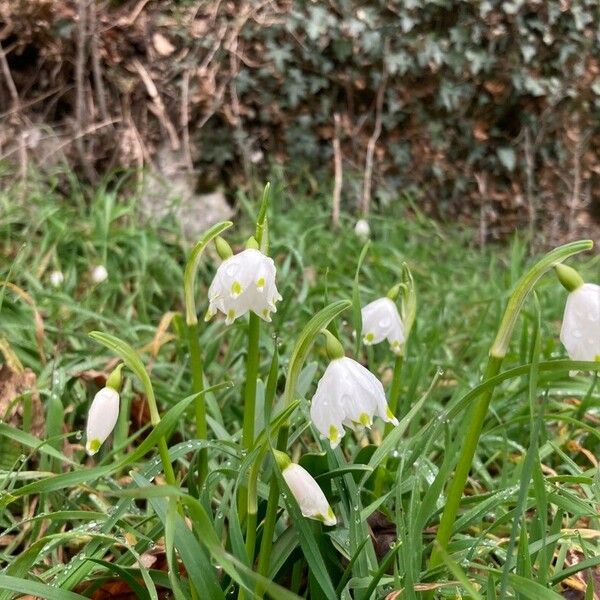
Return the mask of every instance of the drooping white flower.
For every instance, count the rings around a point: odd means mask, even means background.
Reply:
[[[53,287],[56,288],[60,287],[63,284],[64,280],[64,275],[61,271],[57,270],[50,272],[50,282]]]
[[[97,453],[100,447],[114,429],[118,419],[120,398],[119,393],[116,389],[107,386],[98,391],[92,402],[88,415],[86,430],[86,450],[89,455],[93,455]]]
[[[367,345],[377,344],[386,339],[389,343],[393,352],[397,354],[402,354],[402,346],[405,340],[403,324],[395,302],[387,297],[382,297],[364,306],[361,311],[362,317],[362,334],[364,343]]]
[[[97,284],[104,282],[108,277],[108,271],[104,265],[97,265],[92,269],[91,276],[92,281]]]
[[[320,380],[312,400],[310,412],[311,418],[318,431],[330,441],[332,449],[337,446],[344,434],[344,425],[350,427],[361,426],[370,427],[376,416],[397,426],[398,422],[389,409],[382,384],[370,371],[351,358],[341,357],[331,361]]]
[[[560,335],[560,339],[566,349],[571,360],[590,361],[600,360],[600,285],[585,283],[570,292],[567,298]]]
[[[368,221],[364,219],[360,219],[356,222],[354,230],[356,234],[359,238],[367,240],[370,236],[370,227]]]
[[[337,523],[336,517],[323,492],[318,484],[308,471],[298,464],[291,463],[282,470],[282,474],[285,480],[300,508],[303,516],[313,519],[321,521],[326,525],[332,526]]]
[[[252,311],[265,321],[271,322],[271,313],[276,312],[276,302],[282,299],[276,287],[276,270],[273,260],[256,249],[250,248],[225,260],[218,268],[208,292],[209,302],[209,308],[204,320],[209,320],[219,311],[226,315],[226,324],[231,324],[235,319],[242,316],[248,311]]]

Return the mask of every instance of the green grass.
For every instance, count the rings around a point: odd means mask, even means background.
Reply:
[[[208,445],[195,439],[192,388],[183,317],[183,272],[188,251],[172,222],[141,226],[133,203],[118,201],[103,188],[88,203],[78,190],[68,200],[44,188],[19,204],[9,189],[0,195],[0,276],[29,294],[44,325],[36,324],[32,307],[8,285],[0,293],[0,336],[6,360],[15,360],[35,373],[46,425],[43,444],[30,434],[31,393],[18,396],[25,418],[0,415],[2,529],[0,599],[23,593],[55,599],[89,596],[109,579],[121,578],[139,598],[230,598],[243,586],[249,598],[257,585],[275,598],[379,598],[403,588],[402,598],[422,598],[423,584],[451,582],[436,589],[438,597],[555,599],[572,573],[600,562],[597,512],[600,488],[592,457],[598,454],[597,411],[600,400],[593,375],[570,376],[565,356],[557,337],[566,294],[551,274],[536,287],[539,306],[530,298],[520,318],[484,428],[443,569],[428,573],[427,564],[444,500],[443,491],[456,461],[465,426],[463,416],[477,386],[511,288],[533,260],[519,238],[504,246],[475,247],[472,231],[436,224],[418,213],[407,198],[371,220],[373,239],[358,276],[361,304],[385,294],[400,278],[403,260],[411,267],[418,294],[417,319],[403,367],[400,403],[401,424],[374,456],[383,428],[378,423],[368,437],[347,434],[342,448],[332,453],[314,432],[308,418],[309,401],[326,363],[323,340],[317,339],[299,376],[290,423],[289,453],[317,477],[340,518],[337,528],[326,529],[301,517],[295,504],[282,496],[266,580],[258,578],[246,555],[236,495],[256,456],[241,451],[247,319],[240,319],[227,328],[219,318],[200,326],[207,386],[233,383],[207,393],[209,476],[200,490],[192,476],[197,452]],[[301,199],[278,189],[272,201],[270,221],[271,253],[277,265],[281,302],[270,326],[262,325],[256,431],[264,431],[265,398],[282,396],[289,362],[300,331],[316,313],[334,301],[352,299],[356,267],[362,246],[347,215],[339,232],[329,226],[326,199]],[[109,371],[116,356],[88,336],[93,329],[116,335],[142,353],[164,421],[154,432],[141,412],[143,387],[127,370],[119,423],[113,437],[92,460],[85,456],[81,434],[91,398],[101,383],[95,371]],[[238,250],[252,231],[259,203],[241,195],[241,213],[226,237]],[[394,358],[383,343],[358,356],[389,388]],[[178,486],[165,486],[153,442],[167,432]],[[200,315],[206,311],[206,291],[219,260],[211,249],[201,261],[196,302]],[[260,542],[272,470],[268,465],[260,476],[257,538]],[[353,355],[352,309],[333,322],[349,355]],[[375,497],[370,467],[386,458],[384,495]],[[597,279],[598,259],[587,257],[569,261],[593,281]],[[105,263],[110,279],[96,286],[90,282],[90,269]],[[374,544],[363,521],[380,510]],[[274,389],[266,389],[274,351],[279,355]],[[51,288],[48,275],[57,268],[66,275],[61,288]],[[573,566],[572,551],[584,562]]]

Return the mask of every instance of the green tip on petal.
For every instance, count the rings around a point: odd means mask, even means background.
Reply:
[[[94,439],[88,440],[86,444],[86,452],[91,456],[96,454],[100,448],[102,443],[99,439],[95,438]]]
[[[363,338],[365,343],[370,344],[373,342],[374,338],[375,337],[373,333],[367,333]]]
[[[289,456],[285,453],[275,449],[273,449],[274,458],[278,465],[281,471],[284,471],[291,463]]]
[[[225,260],[233,256],[233,252],[231,247],[225,239],[220,236],[217,236],[214,241],[217,252],[222,260]]]
[[[113,370],[107,379],[106,386],[113,389],[118,392],[120,391],[122,384],[122,376],[121,371],[124,365],[121,363]]]
[[[335,426],[331,425],[329,428],[329,436],[328,436],[331,443],[336,444],[339,440],[339,434],[338,430]]]
[[[559,264],[555,266],[556,273],[560,282],[568,292],[573,292],[584,284],[584,281],[577,271],[571,267],[563,264]]]
[[[367,413],[365,412],[364,412],[360,414],[359,419],[359,423],[364,426],[366,427],[370,427],[372,423],[371,419]]]

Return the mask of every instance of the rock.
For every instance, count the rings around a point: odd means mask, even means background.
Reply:
[[[189,241],[196,241],[205,230],[216,223],[230,218],[234,211],[227,201],[222,191],[218,190],[208,193],[197,193],[197,174],[186,169],[183,156],[180,152],[172,151],[168,146],[164,146],[158,151],[154,165],[145,172],[139,206],[143,219],[153,221],[159,221],[172,215],[178,223],[185,238]]]

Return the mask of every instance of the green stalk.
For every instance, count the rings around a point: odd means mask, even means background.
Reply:
[[[260,320],[257,315],[251,312],[249,316],[248,335],[248,350],[246,360],[246,379],[244,391],[244,413],[243,426],[242,445],[245,450],[249,450],[253,446],[254,440],[256,390],[258,374],[259,356]]]
[[[275,528],[279,497],[279,487],[275,477],[271,477],[267,507],[267,511],[265,517],[257,571],[260,575],[267,576],[273,544],[273,536]],[[276,447],[277,450],[285,452],[287,448],[289,429],[289,425],[284,425],[279,431]],[[262,597],[264,590],[260,584],[259,584],[256,590],[258,597]]]
[[[454,475],[447,492],[445,504],[436,536],[436,542],[428,566],[430,570],[443,564],[443,557],[448,545],[465,486],[495,386],[487,389],[476,401],[466,417],[466,432]],[[483,383],[498,374],[509,345],[516,322],[527,296],[545,273],[570,256],[589,249],[593,246],[593,241],[583,240],[564,245],[548,253],[526,273],[518,281],[510,297],[495,339],[491,347],[487,366],[483,379]],[[432,598],[434,593],[428,592],[424,598]]]
[[[391,385],[388,405],[392,413],[399,419],[405,415],[396,415],[401,388],[401,375],[404,359],[404,355],[397,355],[395,360],[392,383]],[[385,429],[385,435],[392,429],[393,425],[387,422]]]
[[[401,375],[404,358],[404,355],[397,355],[395,360],[392,383],[390,389],[388,406],[391,412],[398,418],[397,412],[398,404],[401,388]],[[386,468],[387,459],[385,459],[378,468],[374,485],[374,494],[377,498],[382,494]],[[386,423],[384,430],[384,439],[394,427],[391,423]]]
[[[190,364],[192,379],[192,388],[193,392],[203,392],[204,386],[203,363],[200,350],[199,339],[198,322],[187,324],[188,344],[190,355]],[[207,439],[206,406],[205,396],[202,394],[195,400],[195,410],[196,432],[197,438],[203,440]],[[208,449],[204,448],[199,451],[198,458],[198,487],[200,488],[208,473]]]

